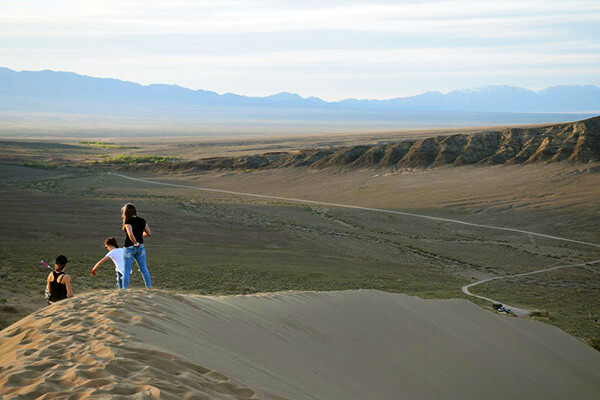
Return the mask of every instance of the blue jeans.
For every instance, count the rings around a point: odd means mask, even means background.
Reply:
[[[125,273],[123,277],[123,289],[127,289],[129,287],[131,271],[134,257],[138,266],[138,270],[141,272],[146,287],[149,288],[151,287],[151,279],[147,268],[146,261],[146,254],[145,249],[143,244],[138,246],[124,247]]]
[[[116,272],[116,279],[117,283],[116,285],[119,289],[123,289],[123,274],[119,273],[121,272]]]

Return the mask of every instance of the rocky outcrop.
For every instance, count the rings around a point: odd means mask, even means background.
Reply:
[[[276,152],[232,158],[209,158],[186,162],[164,164],[159,168],[173,170],[266,169],[288,167],[324,168],[328,167],[373,168],[430,168],[442,166],[521,164],[540,162],[556,162],[560,161],[583,162],[600,161],[600,116],[590,119],[576,122],[536,128],[510,128],[500,131],[487,131],[470,134],[461,134],[434,137],[416,140],[407,140],[395,143],[371,145],[363,145],[343,148],[302,150],[294,153],[284,152]]]

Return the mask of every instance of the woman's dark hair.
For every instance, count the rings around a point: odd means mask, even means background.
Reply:
[[[55,262],[56,266],[56,270],[60,272],[61,271],[65,268],[68,262],[67,257],[63,255],[59,255],[56,259]]]
[[[109,245],[115,247],[115,248],[119,248],[119,246],[115,238],[113,237],[111,237],[105,240],[105,245]]]
[[[129,219],[137,215],[137,213],[136,209],[134,205],[130,203],[126,203],[121,209],[123,218],[123,230],[125,227],[125,222]]]

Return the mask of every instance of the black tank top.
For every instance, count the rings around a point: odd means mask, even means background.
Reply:
[[[136,216],[125,221],[125,224],[131,225],[133,235],[136,239],[139,244],[143,244],[143,235],[145,228],[146,224],[146,220],[140,217]],[[126,232],[125,237],[124,247],[129,247],[133,246],[133,243],[129,237]]]
[[[58,282],[58,277],[65,274],[64,272],[60,272],[52,271],[53,276],[54,280],[50,282],[50,292],[49,301],[54,302],[62,300],[68,298],[66,285],[62,282]]]

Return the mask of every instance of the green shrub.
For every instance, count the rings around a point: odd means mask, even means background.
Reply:
[[[80,141],[79,144],[100,148],[119,149],[138,149],[140,148],[136,146],[122,145],[118,145],[111,142],[97,141]]]
[[[22,166],[30,168],[47,169],[57,169],[59,165],[37,162],[29,162],[31,163],[26,163],[22,164]]]
[[[106,164],[125,164],[132,165],[134,164],[163,163],[175,161],[179,159],[179,157],[170,156],[148,155],[119,155],[115,156],[111,156],[103,158],[98,162]]]
[[[18,311],[15,307],[8,305],[2,305],[4,306],[0,306],[0,312],[7,313],[17,313]]]
[[[546,311],[534,311],[529,314],[533,317],[547,318],[549,317],[549,313]]]

